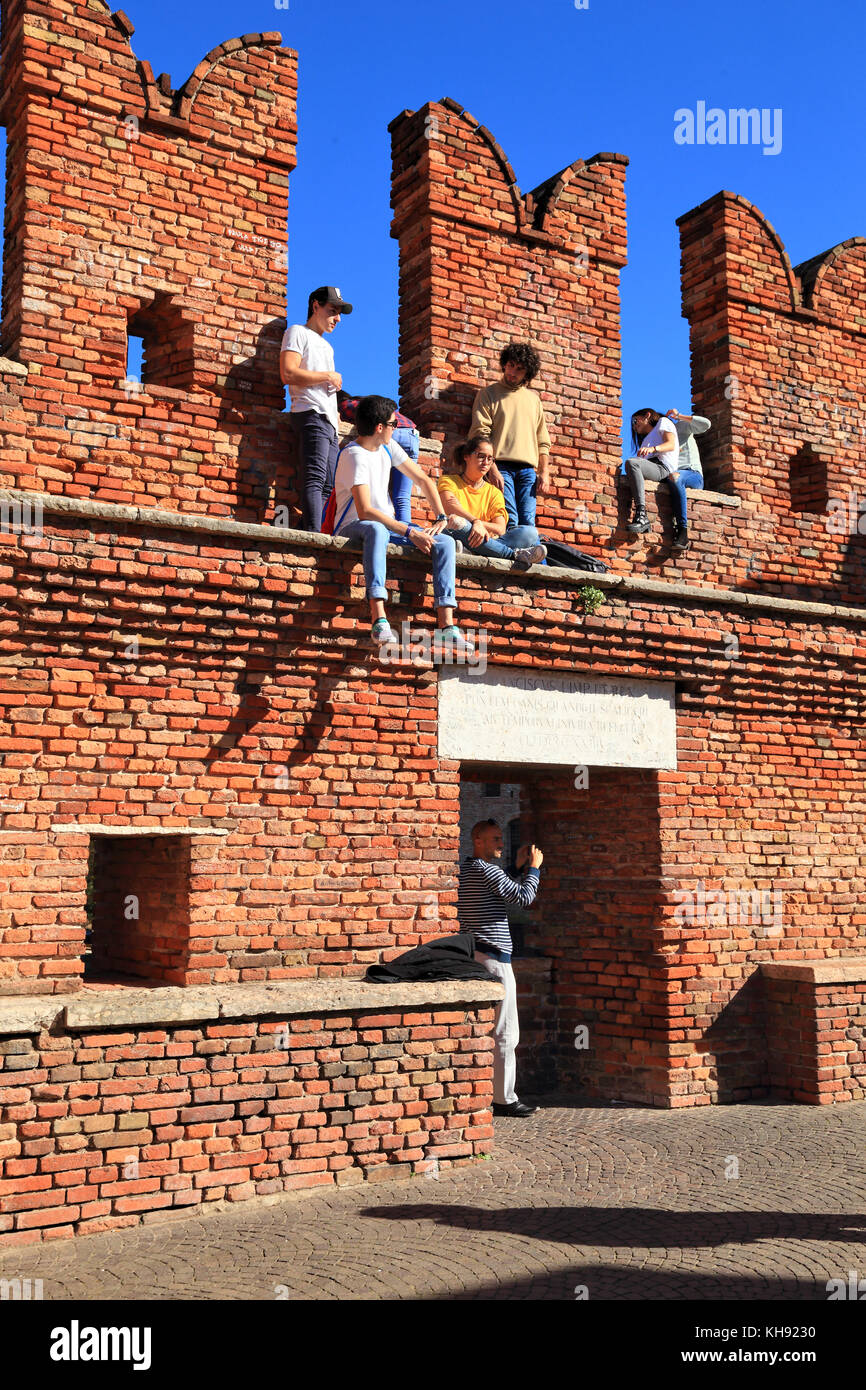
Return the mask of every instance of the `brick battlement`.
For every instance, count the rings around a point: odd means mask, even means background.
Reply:
[[[4,7],[2,54],[5,93],[3,117],[8,133],[6,230],[0,351],[29,368],[27,378],[2,376],[4,465],[53,489],[100,490],[110,478],[139,478],[153,500],[180,484],[173,499],[178,506],[204,483],[204,506],[220,505],[220,473],[233,477],[232,506],[258,508],[266,471],[286,449],[277,354],[285,313],[287,190],[296,150],[296,56],[275,33],[245,35],[213,49],[176,92],[131,53],[128,20],[82,0],[13,0]],[[146,393],[126,380],[127,332],[144,336]]]
[[[684,314],[690,321],[694,407],[715,421],[703,451],[708,482],[762,505],[781,518],[792,517],[801,531],[827,512],[828,498],[863,493],[866,442],[862,406],[866,376],[866,239],[856,236],[793,268],[779,236],[761,212],[743,197],[723,191],[680,218]]]
[[[131,53],[129,22],[98,7],[28,5],[9,5],[3,47],[9,142],[3,336],[7,361],[0,360],[0,485],[263,522],[297,518],[299,490],[291,417],[285,413],[277,359],[283,329],[287,191],[296,142],[296,55],[273,34],[247,35],[214,49],[176,92]],[[659,489],[657,529],[637,542],[626,530],[628,498],[617,472],[622,455],[618,277],[625,260],[625,156],[605,153],[572,164],[524,196],[494,136],[450,98],[392,121],[394,235],[400,243],[401,401],[431,438],[421,462],[435,474],[466,430],[474,392],[497,373],[498,351],[513,336],[537,340],[545,363],[539,385],[552,426],[554,483],[539,509],[542,530],[598,554],[615,571],[858,604],[866,594],[866,561],[858,524],[865,441],[858,403],[863,393],[863,240],[855,238],[793,270],[775,233],[746,199],[721,193],[681,218],[684,311],[691,322],[696,405],[715,425],[701,441],[710,489],[740,500],[736,518],[708,496],[691,495],[693,545],[685,555],[671,554],[668,489]],[[127,332],[145,337],[145,380],[125,377]]]

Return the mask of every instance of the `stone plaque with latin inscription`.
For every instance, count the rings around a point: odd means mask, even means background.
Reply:
[[[482,674],[442,670],[439,681],[438,756],[484,762],[676,769],[675,689],[673,683],[599,679],[490,667]]]

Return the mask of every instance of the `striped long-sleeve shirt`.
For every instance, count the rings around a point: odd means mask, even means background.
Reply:
[[[513,879],[498,866],[480,858],[467,857],[461,866],[458,895],[458,919],[462,930],[468,930],[476,933],[476,944],[482,950],[485,943],[510,955],[512,951],[512,940],[506,910],[507,906],[529,907],[535,899],[539,888],[540,872],[538,868],[528,868],[519,880]]]

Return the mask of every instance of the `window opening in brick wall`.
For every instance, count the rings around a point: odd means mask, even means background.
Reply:
[[[190,912],[191,836],[179,833],[168,835],[119,836],[95,835],[91,837],[87,900],[88,917],[84,963],[84,979],[131,978],[166,983],[185,984],[189,958],[191,916]]]
[[[141,384],[143,378],[144,358],[144,340],[142,336],[129,333],[127,340],[126,381],[130,387]]]
[[[160,291],[149,304],[142,307],[128,317],[127,333],[128,341],[127,365],[133,353],[139,351],[134,345],[134,339],[141,339],[140,358],[140,381],[145,388],[152,385],[186,389],[192,385],[194,366],[194,325],[185,320],[181,310],[173,304],[171,295]]]
[[[789,461],[790,504],[792,512],[822,515],[827,512],[829,497],[828,472],[828,456],[815,451],[813,444],[805,443]]]

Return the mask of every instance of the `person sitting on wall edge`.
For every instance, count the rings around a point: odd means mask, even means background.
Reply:
[[[413,489],[413,480],[392,464],[389,483],[389,491],[396,520],[406,523],[411,522],[411,497]],[[392,441],[402,447],[412,461],[417,463],[420,451],[420,433],[413,420],[395,409],[397,425],[393,432]],[[338,412],[342,420],[355,426],[358,399],[345,392],[338,392]],[[357,428],[347,441],[352,443],[357,436]]]
[[[400,641],[385,616],[387,544],[411,545],[431,558],[438,631],[437,649],[445,654],[472,654],[473,648],[454,623],[456,542],[444,533],[447,519],[435,488],[419,464],[413,462],[399,445],[391,442],[396,424],[396,402],[383,396],[371,395],[359,399],[356,412],[358,438],[341,450],[337,464],[334,490],[323,529],[362,542],[366,589],[373,621],[371,637],[376,647]],[[387,486],[392,464],[417,484],[434,514],[433,523],[424,528],[412,522],[397,521]]]
[[[644,480],[663,481],[676,472],[680,445],[673,422],[652,408],[643,408],[632,415],[631,422],[633,455],[625,460],[621,470],[627,477],[634,505],[633,517],[627,528],[630,533],[639,534],[650,530],[652,524],[647,513]],[[675,546],[679,537],[675,527]]]
[[[502,492],[485,479],[494,464],[493,447],[489,439],[476,435],[454,448],[454,470],[438,479],[439,496],[448,521],[446,533],[469,548],[473,554],[510,560],[515,568],[525,569],[544,560],[547,552],[534,526],[508,526],[508,515]]]

